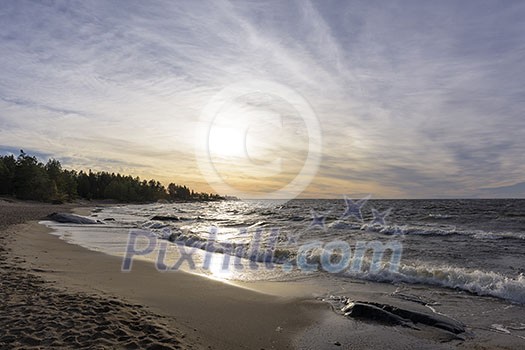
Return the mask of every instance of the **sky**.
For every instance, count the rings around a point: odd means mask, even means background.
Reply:
[[[0,7],[0,153],[26,152],[59,159],[66,168],[113,171],[187,185],[198,190],[242,195],[323,198],[339,198],[344,194],[356,197],[371,194],[376,198],[525,197],[525,1],[89,1],[4,1]]]

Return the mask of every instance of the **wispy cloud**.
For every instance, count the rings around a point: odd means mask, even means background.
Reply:
[[[306,2],[254,1],[196,1],[122,2],[98,1],[54,2],[20,1],[4,3],[0,12],[0,144],[17,148],[30,148],[66,160],[67,165],[88,168],[106,167],[169,181],[188,182],[200,188],[204,180],[200,176],[194,154],[196,130],[201,110],[220,89],[231,83],[261,79],[278,82],[292,88],[306,98],[320,118],[323,138],[323,160],[320,173],[305,195],[335,196],[342,192],[374,192],[379,196],[423,197],[436,196],[474,196],[486,194],[480,188],[512,185],[523,181],[525,142],[525,91],[522,83],[525,77],[524,3],[518,2],[393,2],[383,3],[343,1]],[[295,162],[305,157],[302,143],[293,138],[281,140],[282,154]],[[273,187],[280,178],[266,180]]]

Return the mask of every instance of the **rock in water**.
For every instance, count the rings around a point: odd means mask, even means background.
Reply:
[[[72,214],[66,213],[53,213],[49,215],[48,216],[49,219],[60,223],[85,224],[100,224],[100,222],[84,217]]]
[[[153,217],[152,216],[151,220],[162,221],[178,221],[182,220],[178,217],[174,216],[168,216],[158,215]]]

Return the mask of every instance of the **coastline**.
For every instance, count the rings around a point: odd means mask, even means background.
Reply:
[[[63,240],[37,221],[53,211],[68,211],[81,215],[89,215],[94,203],[76,203],[58,206],[31,202],[5,202],[0,199],[0,268],[4,302],[0,316],[0,348],[38,348],[45,347],[113,349],[117,348],[186,349],[332,349],[410,348],[431,349],[508,349],[523,345],[523,338],[487,328],[486,322],[480,323],[471,317],[459,317],[472,326],[467,333],[458,337],[430,329],[415,330],[403,327],[393,327],[374,322],[346,318],[332,311],[328,303],[318,301],[305,283],[256,282],[252,283],[227,283],[182,271],[159,273],[151,262],[135,260],[131,273],[121,273],[121,258],[90,250]],[[362,300],[393,303],[390,293],[397,287],[389,284],[356,281],[348,284],[344,294]],[[474,315],[492,315],[495,311],[484,307],[508,307],[501,301],[491,302],[491,298],[474,300],[465,295],[462,303],[469,306],[452,305],[455,315],[468,311]],[[395,305],[417,310],[419,306],[395,300]]]
[[[33,221],[2,228],[1,235],[9,238],[7,257],[25,274],[34,276],[58,291],[83,297],[88,295],[104,300],[117,300],[123,303],[127,312],[143,309],[154,323],[162,324],[166,331],[174,331],[174,344],[181,348],[239,349],[264,348],[287,349],[296,347],[295,342],[302,330],[321,319],[321,314],[328,312],[328,306],[319,302],[289,298],[279,298],[245,289],[184,272],[159,273],[152,264],[136,260],[130,273],[121,273],[121,259],[68,243],[49,233],[49,229]],[[48,208],[49,212],[67,209],[80,214],[85,213],[89,208],[60,207],[43,204],[21,204],[19,208],[37,206]],[[115,343],[110,346],[127,347],[124,343]],[[124,313],[124,322],[129,323],[128,316]],[[66,306],[57,304],[57,309]],[[156,343],[153,336],[150,342]],[[11,334],[7,328],[4,333]],[[119,310],[107,310],[114,313]],[[39,305],[43,310],[46,305]],[[21,344],[25,346],[36,344]]]

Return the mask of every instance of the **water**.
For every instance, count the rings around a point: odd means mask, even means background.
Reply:
[[[368,200],[361,209],[362,221],[354,216],[343,218],[346,207],[345,200],[293,200],[283,205],[274,205],[266,201],[232,201],[220,202],[132,205],[98,208],[91,215],[106,224],[82,226],[52,224],[58,233],[67,240],[91,249],[123,256],[130,228],[152,231],[161,240],[183,242],[186,246],[196,247],[196,272],[223,279],[236,281],[290,281],[307,278],[312,284],[339,286],[354,280],[375,281],[397,285],[425,285],[429,287],[442,287],[483,296],[487,295],[518,304],[525,304],[525,200]],[[352,255],[356,253],[356,243],[375,241],[385,244],[396,242],[402,246],[401,260],[397,270],[389,268],[390,254],[386,252],[379,271],[371,271],[371,254],[365,254],[361,270],[346,269],[335,274],[328,273],[319,265],[319,271],[306,273],[295,266],[298,247],[313,241],[319,241],[325,244],[336,240],[348,242]],[[224,255],[218,253],[209,269],[201,268],[211,227],[217,227],[217,241],[213,247],[215,251],[232,255],[228,270],[222,270]],[[316,249],[307,252],[309,263],[318,264],[322,250]],[[178,256],[174,244],[169,246],[166,263],[171,266]],[[390,210],[383,222],[374,224],[373,208],[380,214]],[[312,226],[312,209],[315,216],[325,215],[324,224]],[[252,252],[254,237],[261,234],[261,247],[256,254]],[[272,257],[263,249],[271,244],[275,240],[276,249]],[[155,216],[165,216],[174,220],[150,220]],[[157,251],[145,259],[155,260]],[[234,265],[235,256],[242,257],[236,262],[244,266]],[[271,260],[275,265],[264,265]]]
[[[226,201],[222,202],[128,205],[94,208],[90,217],[104,223],[95,225],[78,225],[43,222],[54,229],[54,233],[66,241],[109,254],[124,257],[130,232],[144,233],[135,243],[135,249],[139,251],[147,247],[147,243],[155,241],[155,247],[149,254],[133,258],[173,267],[181,257],[180,250],[192,251],[193,269],[185,259],[180,266],[182,270],[276,295],[322,299],[330,303],[340,315],[344,306],[340,301],[351,300],[391,305],[411,311],[442,315],[466,325],[466,333],[459,338],[493,339],[498,344],[510,344],[510,348],[524,346],[525,338],[525,200],[369,200],[361,207],[362,221],[352,215],[344,217],[345,212],[359,215],[359,210],[348,210],[345,200],[293,200],[283,205],[265,201]],[[303,271],[298,261],[300,247],[315,242],[324,248],[333,241],[346,242],[350,253],[347,268],[332,274],[323,269],[323,249],[309,249],[304,255],[308,263],[318,267],[316,271]],[[372,243],[402,247],[398,266],[391,250],[386,249],[378,264],[374,266],[372,252],[368,251],[359,259],[359,245]],[[327,259],[336,264],[345,256],[337,249]],[[216,242],[208,246],[211,227],[217,228]],[[276,244],[273,254],[268,254],[266,247]],[[354,261],[362,261],[362,266],[354,270]],[[209,255],[212,260],[205,266]],[[253,247],[260,246],[254,254]],[[156,216],[165,216],[154,221]]]

